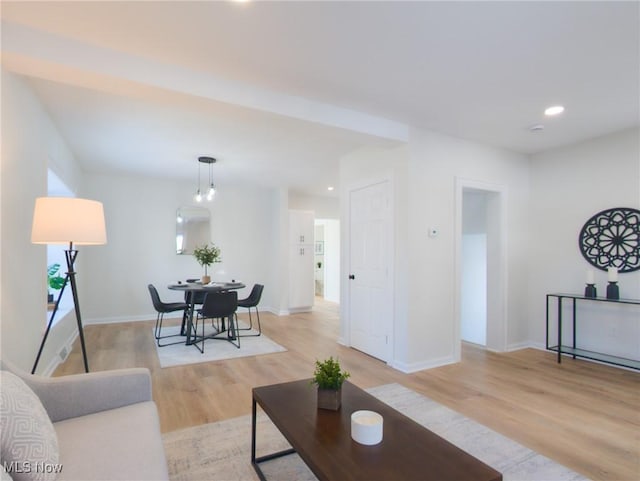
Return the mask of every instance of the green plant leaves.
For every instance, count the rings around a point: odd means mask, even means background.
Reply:
[[[66,279],[58,274],[60,268],[60,264],[56,263],[48,266],[47,270],[48,280],[48,287],[54,290],[59,290],[63,287]]]
[[[219,248],[214,244],[212,242],[211,246],[208,245],[196,246],[193,254],[198,263],[202,266],[208,266],[215,262],[221,262],[220,256],[221,252]]]
[[[324,389],[339,389],[347,378],[350,377],[350,372],[342,371],[338,360],[331,357],[322,362],[317,360],[315,364],[316,365],[312,382],[318,385],[319,388]]]

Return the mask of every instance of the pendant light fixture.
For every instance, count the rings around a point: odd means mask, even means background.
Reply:
[[[202,156],[198,158],[199,165],[198,170],[198,183],[196,193],[193,199],[197,202],[202,202],[204,197],[201,188],[201,164],[208,164],[208,181],[206,193],[206,201],[212,201],[214,197],[216,190],[213,182],[212,171],[212,164],[216,163],[216,159],[212,157]]]

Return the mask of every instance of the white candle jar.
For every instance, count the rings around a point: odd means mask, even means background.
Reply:
[[[351,436],[354,441],[364,445],[374,445],[380,443],[383,437],[383,417],[379,414],[373,411],[363,410],[352,412],[351,419]]]

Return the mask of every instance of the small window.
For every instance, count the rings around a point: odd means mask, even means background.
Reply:
[[[50,266],[57,264],[60,266],[58,271],[55,276],[59,275],[65,277],[67,270],[65,251],[68,246],[54,244],[52,245],[47,245],[47,272]],[[48,169],[47,188],[47,192],[48,196],[57,197],[75,197],[75,195],[60,179],[51,169]],[[73,301],[70,286],[66,286],[58,307],[58,311],[53,321],[52,325],[54,325],[69,312],[73,309]],[[53,297],[53,302],[48,304],[47,322],[53,309],[53,305],[59,297],[60,290],[52,289],[48,284],[48,294]]]

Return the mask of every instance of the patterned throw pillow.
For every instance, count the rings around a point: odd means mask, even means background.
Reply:
[[[0,371],[0,458],[6,470],[15,481],[52,481],[56,478],[55,467],[59,459],[58,441],[56,433],[48,415],[40,400],[24,381],[9,371]]]

